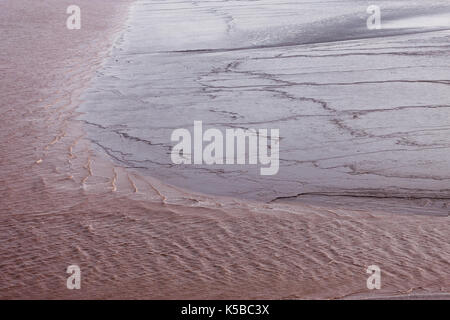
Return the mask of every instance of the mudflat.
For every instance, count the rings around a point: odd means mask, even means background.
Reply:
[[[205,195],[182,186],[170,185],[142,171],[120,163],[94,144],[79,109],[97,72],[101,72],[117,39],[123,33],[131,1],[79,0],[83,18],[82,30],[68,30],[65,26],[69,1],[7,1],[0,3],[0,67],[1,71],[0,84],[0,297],[6,299],[62,299],[112,298],[143,299],[300,299],[380,298],[449,297],[450,287],[449,263],[450,252],[448,215],[396,214],[384,208],[357,206],[343,207],[321,202],[307,203],[275,201],[270,202],[217,195]],[[376,264],[383,270],[382,290],[369,291],[366,286],[366,268]],[[82,285],[81,290],[68,290],[66,268],[74,264],[81,267]]]

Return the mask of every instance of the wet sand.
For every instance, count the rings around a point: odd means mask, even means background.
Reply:
[[[88,138],[99,151],[108,154],[116,163],[177,186],[204,193],[269,202],[293,200],[351,208],[377,209],[384,206],[389,212],[447,215],[449,202],[450,142],[449,136],[450,94],[448,76],[450,72],[450,4],[439,0],[382,2],[383,29],[373,31],[366,28],[366,2],[354,0],[336,1],[317,1],[289,0],[282,3],[272,0],[228,2],[155,1],[141,0],[133,4],[126,29],[115,44],[115,48],[83,95],[84,102],[80,106]],[[215,128],[221,131],[237,129],[278,129],[281,137],[279,169],[277,175],[261,176],[257,165],[173,165],[170,155],[174,143],[170,139],[172,132],[181,127],[193,132],[193,122],[202,120],[203,128]],[[428,27],[432,22],[442,27]]]
[[[0,5],[1,78],[0,119],[0,297],[6,299],[61,299],[115,298],[136,299],[222,299],[229,298],[292,299],[321,298],[325,299],[427,296],[448,298],[450,287],[449,257],[450,253],[448,216],[397,215],[381,210],[341,209],[325,206],[290,203],[266,203],[203,195],[166,185],[157,180],[116,164],[94,148],[86,137],[77,110],[88,83],[100,68],[126,17],[128,1],[79,1],[83,16],[83,28],[78,32],[69,31],[65,27],[67,1],[51,0],[42,5],[32,1],[3,1]],[[366,288],[366,267],[375,264],[381,267],[383,284],[381,291],[371,292]],[[80,265],[82,275],[82,290],[66,289],[66,267],[72,264]]]

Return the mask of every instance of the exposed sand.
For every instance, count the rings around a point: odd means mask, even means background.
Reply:
[[[408,216],[373,211],[343,210],[294,204],[268,204],[200,195],[167,186],[155,180],[116,166],[101,155],[95,154],[84,136],[80,123],[75,121],[78,98],[106,54],[125,17],[127,1],[78,0],[83,16],[83,27],[79,32],[65,29],[66,9],[71,1],[8,1],[0,3],[0,89],[0,297],[11,299],[62,298],[75,299],[98,298],[164,298],[175,299],[235,298],[286,299],[323,298],[429,297],[450,298],[450,250],[448,217]],[[374,263],[382,268],[382,291],[370,292],[366,287],[366,268]],[[80,265],[82,274],[82,290],[66,290],[66,267],[72,264]]]

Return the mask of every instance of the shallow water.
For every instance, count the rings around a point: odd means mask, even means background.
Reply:
[[[153,159],[167,160],[162,152],[140,138],[166,139],[163,124],[190,125],[192,115],[204,115],[206,106],[226,111],[230,105],[253,120],[256,115],[235,102],[242,96],[246,104],[256,108],[255,100],[265,107],[265,99],[256,100],[258,91],[219,88],[199,90],[200,82],[215,86],[208,79],[249,83],[251,77],[269,103],[277,103],[275,108],[257,115],[264,121],[302,107],[301,111],[330,113],[335,118],[346,115],[337,110],[318,110],[312,99],[309,110],[305,101],[289,101],[272,90],[297,92],[297,85],[283,86],[278,78],[316,77],[321,81],[338,79],[322,79],[315,69],[349,68],[350,60],[333,60],[333,45],[319,47],[322,58],[312,58],[313,47],[242,50],[202,53],[156,53],[153,60],[137,54],[128,67],[119,52],[125,48],[132,49],[126,33],[122,43],[118,43],[112,60],[98,70],[116,32],[121,30],[128,1],[78,0],[83,9],[83,29],[75,33],[64,28],[67,7],[72,0],[48,0],[44,2],[5,0],[0,3],[0,42],[1,95],[0,102],[0,298],[19,299],[119,299],[270,299],[420,297],[449,298],[450,224],[441,207],[436,213],[443,216],[398,215],[393,213],[412,209],[411,202],[429,209],[431,200],[418,198],[412,201],[393,197],[382,199],[388,210],[387,214],[378,206],[375,211],[364,208],[377,206],[377,193],[368,191],[364,197],[358,188],[354,203],[339,193],[326,192],[300,197],[303,202],[320,202],[321,206],[301,205],[292,198],[279,199],[270,204],[198,194],[170,186],[119,165],[138,166],[137,160],[127,161],[126,156]],[[84,114],[103,125],[85,126],[101,152],[95,153],[76,118],[80,95],[97,69],[97,84],[86,97],[97,98],[86,104],[93,113]],[[316,139],[313,148],[303,155],[295,147],[291,156],[316,156],[313,152],[336,153],[338,148],[330,149],[333,135],[340,138],[342,148],[350,139],[347,133],[334,130],[325,135],[327,127],[316,126],[308,134]],[[374,292],[366,289],[367,265],[379,264],[383,271],[382,290]],[[446,35],[434,33],[423,49],[423,55],[437,57],[446,55],[442,42]],[[81,268],[81,290],[67,289],[67,267],[74,264]],[[207,73],[197,84],[191,77],[199,75],[200,67],[225,66],[235,59],[241,63],[229,65],[228,72]],[[176,178],[180,178],[164,165],[142,167],[142,172]],[[116,105],[107,88],[129,83],[121,89],[128,94]],[[226,113],[207,112],[225,123],[246,120]],[[367,54],[352,47],[338,56],[354,60]],[[185,117],[184,122],[164,110],[181,101],[188,110],[172,108]],[[239,72],[239,68],[256,71],[272,69],[279,73],[267,77]],[[198,170],[190,169],[194,187],[200,188],[199,181],[216,175],[194,175]],[[446,137],[440,128],[424,132],[421,138]],[[304,57],[310,71],[295,72],[296,60]],[[402,55],[384,54],[395,67],[406,49],[400,48]],[[232,179],[224,179],[223,190],[215,187],[218,192],[229,193]],[[306,169],[296,162],[296,169],[308,183]],[[138,103],[130,92],[149,93]],[[134,8],[134,18],[140,13],[151,14],[141,8],[142,2]],[[403,47],[418,47],[422,40],[418,42],[400,43]],[[243,188],[250,188],[248,175],[242,175]],[[211,105],[206,95],[216,95],[217,105]],[[438,161],[427,164],[445,179],[437,167]],[[105,150],[116,160],[115,164],[103,157]],[[327,97],[325,88],[315,86],[317,93]],[[293,146],[305,148],[306,143],[299,139]],[[111,78],[123,68],[123,79]],[[195,71],[177,75],[186,66]],[[130,155],[118,153],[125,148],[132,148]],[[342,95],[335,96],[330,93],[328,98],[349,99]],[[361,61],[354,68],[368,68]],[[155,68],[153,74],[141,65]],[[140,88],[135,86],[143,79],[147,79]],[[424,57],[414,52],[420,63]],[[310,120],[322,125],[314,115]],[[274,59],[277,50],[284,55]],[[312,64],[318,59],[323,67]],[[186,101],[174,95],[178,91]],[[208,2],[203,5],[228,4]],[[443,206],[446,200],[435,200]],[[260,84],[266,80],[271,87]],[[364,111],[357,114],[364,119]],[[340,72],[339,78],[349,73]]]
[[[127,29],[115,46],[113,55],[99,72],[80,109],[91,139],[95,145],[123,166],[136,168],[167,183],[206,193],[270,201],[292,197],[305,200],[317,195],[318,200],[344,198],[350,208],[355,204],[352,199],[363,200],[392,208],[397,199],[415,199],[406,205],[399,203],[399,210],[431,214],[448,213],[450,170],[450,62],[450,4],[446,1],[386,1],[377,3],[381,8],[381,30],[368,30],[366,25],[368,1],[287,1],[152,1],[142,0],[133,5]],[[177,128],[193,129],[194,120],[202,120],[205,128],[273,128],[280,129],[280,170],[276,176],[261,176],[257,165],[172,165],[170,134]]]

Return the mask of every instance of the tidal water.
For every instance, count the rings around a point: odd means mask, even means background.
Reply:
[[[82,9],[82,30],[65,29],[66,10],[73,0],[0,0],[0,206],[0,299],[243,299],[450,298],[450,226],[448,222],[449,140],[449,57],[448,2],[377,1],[382,10],[382,30],[368,31],[365,26],[367,2],[361,1],[294,2],[268,1],[135,1],[125,25],[130,0],[77,0]],[[271,128],[281,130],[279,175],[261,177],[258,166],[179,166],[170,164],[170,136],[175,128],[192,128],[193,120],[202,120],[206,128]],[[382,268],[382,290],[367,290],[367,267],[376,264]],[[67,289],[67,267],[75,264],[81,268],[81,290]],[[108,59],[104,59],[117,35],[115,46]],[[203,195],[192,190],[235,197]]]

